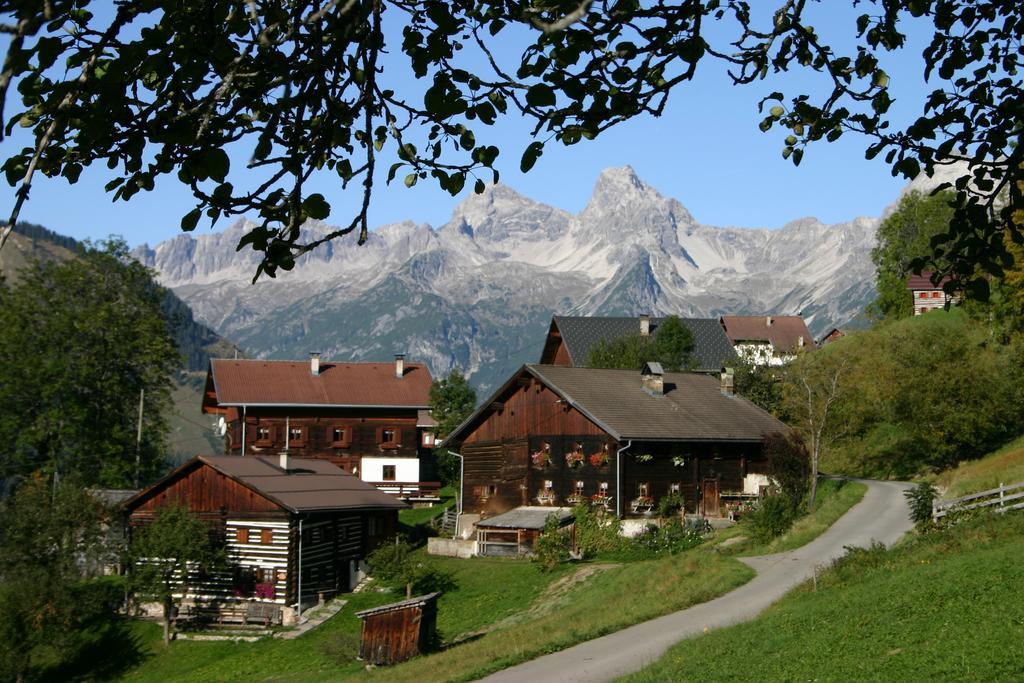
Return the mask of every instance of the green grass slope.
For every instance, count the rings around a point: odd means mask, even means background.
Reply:
[[[1024,579],[1024,513],[1000,517],[985,516],[942,531],[916,537],[893,550],[878,548],[853,552],[819,577],[817,591],[807,584],[795,590],[758,619],[677,644],[660,661],[627,679],[633,681],[731,681],[741,676],[766,681],[1024,680],[1024,603],[1019,596]]]
[[[1024,437],[1020,437],[980,459],[962,462],[955,468],[946,471],[935,477],[934,484],[943,490],[943,498],[956,498],[971,493],[998,487],[1001,483],[1007,485],[1024,482]]]

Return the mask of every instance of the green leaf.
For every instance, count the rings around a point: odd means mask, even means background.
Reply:
[[[535,164],[538,158],[542,155],[544,144],[538,141],[534,141],[528,145],[522,156],[520,167],[521,172],[525,173],[531,170]]]
[[[302,203],[302,207],[305,214],[311,218],[321,220],[326,219],[330,213],[330,206],[322,194],[315,193],[306,197]]]
[[[556,103],[556,97],[554,91],[548,86],[544,84],[536,84],[528,89],[526,96],[527,103],[532,106],[537,107],[554,106]]]
[[[181,230],[184,231],[189,232],[195,229],[201,216],[201,208],[195,208],[186,214],[181,220]]]

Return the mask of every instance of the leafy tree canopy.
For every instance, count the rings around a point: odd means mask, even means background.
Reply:
[[[164,643],[168,644],[174,605],[188,592],[191,577],[221,567],[225,562],[224,550],[212,541],[210,526],[190,513],[185,506],[166,506],[158,509],[151,522],[135,531],[129,549],[129,557],[132,563],[131,578],[133,590],[141,597],[159,602],[163,606],[164,622]]]
[[[654,361],[660,362],[666,371],[675,372],[690,370],[694,365],[692,332],[681,322],[678,316],[669,316],[663,320],[652,335],[633,334],[610,340],[601,340],[590,349],[585,363],[585,367],[640,370],[644,363]]]
[[[11,153],[1,165],[9,183],[17,188],[14,209],[0,239],[16,220],[36,172],[76,182],[85,168],[100,162],[116,172],[106,189],[122,201],[174,177],[191,190],[197,205],[181,219],[182,230],[193,230],[200,220],[247,214],[258,222],[239,243],[264,254],[255,277],[294,267],[296,256],[329,239],[353,232],[366,241],[368,207],[379,165],[408,186],[428,179],[454,195],[471,183],[477,192],[496,179],[502,150],[528,172],[550,144],[574,145],[638,115],[661,115],[669,96],[709,62],[726,63],[733,83],[744,85],[799,67],[819,73],[828,85],[820,96],[779,92],[765,93],[761,130],[782,129],[782,155],[798,165],[809,144],[854,133],[865,137],[869,159],[881,154],[894,173],[911,178],[940,164],[968,161],[973,167],[954,181],[958,209],[943,240],[945,258],[957,273],[974,273],[976,263],[995,273],[1010,263],[1003,234],[1024,240],[1012,212],[1022,206],[1024,90],[1019,69],[1024,23],[1018,0],[865,0],[849,37],[820,35],[813,25],[814,1],[777,0],[767,8],[741,0],[700,0],[672,3],[613,0],[352,0],[119,2],[112,12],[92,12],[90,0],[25,0],[3,4],[3,28],[11,36],[0,82],[0,106],[18,102],[4,122],[31,129],[35,143]],[[923,74],[933,85],[916,120],[902,129],[891,124],[889,78],[883,66],[887,53],[906,49],[906,32],[918,26],[932,35],[920,58]],[[322,239],[302,240],[303,222],[327,217],[332,207],[323,195],[307,190],[311,175],[322,170],[363,195],[356,216]],[[503,150],[487,139],[489,127],[507,115],[533,122],[533,139]],[[260,178],[236,187],[231,159],[245,158]],[[397,92],[395,75],[412,70],[421,86]],[[984,279],[975,279],[979,295],[987,292]]]
[[[902,198],[895,212],[883,221],[876,234],[876,245],[871,254],[876,270],[878,297],[873,306],[874,312],[882,317],[903,318],[913,314],[913,301],[907,286],[908,277],[914,273],[913,262],[927,258],[932,252],[932,239],[948,232],[955,211],[950,202],[956,198],[948,192],[927,196],[915,191],[909,193]],[[936,257],[935,262],[941,270],[947,270],[947,259]]]
[[[0,476],[26,476],[36,471],[76,476],[86,485],[123,486],[135,482],[137,451],[142,481],[162,471],[166,423],[162,413],[169,402],[169,377],[181,363],[160,310],[161,295],[148,270],[128,257],[125,243],[114,241],[87,249],[81,257],[62,263],[38,263],[22,272],[21,282],[13,288],[0,285],[0,406]],[[136,448],[139,397],[145,391],[141,448]]]
[[[117,549],[109,547],[109,540],[101,525],[106,513],[102,505],[82,488],[66,480],[55,486],[44,477],[35,477],[22,483],[12,496],[0,503],[0,634],[5,645],[0,650],[0,677],[4,680],[23,680],[72,661],[90,642],[86,629],[106,619],[111,619],[109,582],[84,580],[84,569],[98,567],[102,561],[116,555]]]
[[[441,439],[447,436],[472,413],[476,405],[476,393],[465,377],[455,368],[447,377],[434,381],[431,386],[428,399],[433,418],[438,422],[438,435]]]

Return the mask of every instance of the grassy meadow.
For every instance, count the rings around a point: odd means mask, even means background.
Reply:
[[[945,530],[913,537],[890,551],[880,547],[852,552],[818,577],[817,591],[808,583],[790,593],[758,619],[676,644],[661,660],[625,680],[634,683],[660,681],[730,681],[755,667],[758,680],[816,681],[887,680],[1022,680],[1024,673],[1021,645],[1024,641],[1024,604],[1018,592],[1024,578],[1024,514],[1001,516],[984,515]]]

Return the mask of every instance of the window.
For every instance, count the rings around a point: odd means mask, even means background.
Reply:
[[[681,485],[679,482],[675,482],[670,484],[670,493],[680,493],[681,489]]]
[[[434,433],[426,431],[422,435],[422,445],[425,447],[433,447],[436,442]]]
[[[382,480],[386,482],[396,481],[396,465],[382,465]]]
[[[548,491],[552,491],[553,489],[553,480],[545,480],[544,483],[544,490]]]
[[[642,496],[646,497],[649,496],[649,491],[650,487],[648,482],[639,482],[637,488],[638,496]]]
[[[270,529],[261,529],[261,543],[264,545],[273,545],[273,531]]]
[[[400,430],[393,427],[379,429],[379,440],[382,448],[397,448],[400,444]]]
[[[937,299],[940,298],[940,292],[937,291],[932,293],[932,297],[933,299]]]
[[[249,543],[249,530],[246,528],[238,528],[236,534],[236,539],[237,543],[241,544],[245,544]]]
[[[928,293],[926,292],[920,292],[918,296],[919,296],[920,299],[924,299],[928,298]]]
[[[584,491],[584,481],[576,481],[575,486],[575,494],[581,496],[583,495]]]
[[[344,426],[334,426],[331,430],[331,447],[348,447],[351,442],[351,429]]]
[[[304,429],[301,427],[289,427],[289,446],[302,446],[304,441]]]
[[[600,482],[599,487],[600,492],[605,495],[606,495],[609,489],[609,483],[607,482]]]
[[[268,426],[257,426],[256,431],[256,439],[257,443],[265,444],[269,445],[271,442],[271,428]]]
[[[493,496],[497,494],[497,485],[488,485],[487,488],[488,496]]]

